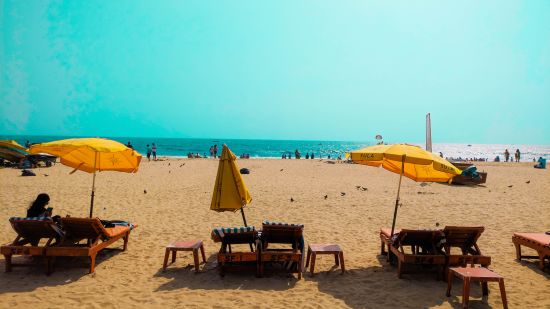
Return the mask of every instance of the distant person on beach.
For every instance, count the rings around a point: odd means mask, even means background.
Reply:
[[[509,162],[508,161],[510,157],[510,154],[507,148],[504,153],[505,158],[505,162]]]
[[[500,157],[497,155],[494,160],[494,162],[500,162]]]
[[[519,149],[516,149],[515,156],[516,162],[520,162],[520,158],[521,154]]]
[[[134,149],[130,141],[129,140],[126,146],[131,149]]]
[[[443,158],[443,153],[441,152],[439,152],[440,157]]]
[[[148,161],[150,161],[152,151],[150,146],[148,143],[146,146],[146,153]]]
[[[300,159],[301,156],[299,151],[298,150],[297,148],[295,151],[295,157],[296,159]]]
[[[314,159],[314,154],[313,151],[310,157],[312,159]]]
[[[213,152],[214,154],[213,150],[213,146],[211,146],[209,150],[210,156],[211,157],[213,157]]]
[[[156,161],[157,159],[157,147],[154,142],[153,144],[152,142],[152,150],[153,160]]]
[[[213,149],[214,157],[215,158],[217,158],[217,154],[218,150],[217,144],[215,144]]]
[[[534,166],[534,168],[542,169],[546,169],[546,159],[541,157],[539,157],[537,165]]]
[[[305,158],[308,159],[310,158],[308,157],[310,157],[308,152],[307,151]]]
[[[27,140],[25,144],[26,149],[27,148],[30,148],[31,144],[29,140]]]

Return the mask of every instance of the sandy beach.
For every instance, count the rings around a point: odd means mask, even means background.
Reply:
[[[125,219],[140,225],[131,233],[128,251],[109,250],[99,255],[95,273],[87,275],[87,259],[59,259],[51,276],[45,276],[43,265],[16,268],[10,273],[4,273],[4,258],[0,256],[0,307],[64,308],[74,306],[81,308],[172,307],[371,308],[454,308],[460,306],[461,284],[455,280],[451,298],[445,297],[446,283],[435,279],[433,273],[408,274],[398,280],[396,267],[389,265],[380,254],[379,228],[390,225],[399,176],[382,169],[352,164],[328,164],[323,160],[238,160],[238,165],[252,170],[244,177],[254,201],[245,209],[249,225],[260,226],[265,219],[305,224],[305,242],[316,243],[338,243],[344,250],[347,271],[342,276],[333,266],[334,260],[327,256],[317,257],[316,276],[305,275],[303,280],[280,273],[257,279],[253,273],[229,273],[221,279],[215,266],[215,255],[220,246],[209,238],[213,227],[243,225],[240,213],[216,213],[209,209],[218,162],[212,159],[170,159],[153,162],[143,161],[137,174],[102,172],[97,175],[95,215],[103,219]],[[397,226],[403,228],[434,228],[449,225],[482,226],[486,229],[478,243],[483,254],[493,257],[491,269],[504,276],[510,308],[550,308],[550,273],[539,270],[535,261],[517,261],[511,239],[513,232],[541,232],[550,230],[550,178],[547,170],[534,170],[531,163],[478,163],[479,169],[489,173],[484,187],[464,187],[433,183],[425,185],[404,178],[401,195],[403,206],[399,209]],[[0,168],[0,243],[9,243],[16,235],[7,220],[12,216],[24,216],[29,203],[40,193],[45,192],[51,196],[50,205],[59,216],[87,217],[92,176],[80,171],[69,176],[70,168],[58,164],[51,168],[35,169],[37,177],[20,177],[21,170]],[[165,247],[171,240],[200,239],[204,241],[208,263],[201,266],[201,273],[194,274],[192,254],[180,253],[176,262],[163,273],[162,268]],[[470,302],[471,308],[502,307],[497,285],[492,283],[488,300],[482,301],[480,286],[473,285]],[[25,261],[26,257],[17,257],[14,262]],[[357,190],[356,186],[367,187],[367,191]]]

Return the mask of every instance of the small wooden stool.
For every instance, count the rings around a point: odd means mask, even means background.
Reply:
[[[451,296],[451,292],[453,277],[454,275],[463,280],[463,308],[468,308],[469,299],[470,283],[472,281],[477,281],[482,283],[482,292],[484,296],[488,296],[488,287],[487,282],[498,282],[500,287],[501,296],[504,309],[508,308],[504,283],[504,279],[503,277],[488,269],[483,267],[457,267],[455,268],[449,268],[448,279],[448,286],[446,295],[447,297]]]
[[[202,240],[187,240],[185,241],[174,241],[167,245],[164,259],[163,270],[166,270],[168,263],[168,258],[171,251],[172,253],[172,259],[171,263],[174,263],[176,259],[176,251],[193,251],[194,263],[195,268],[195,272],[199,272],[199,264],[198,250],[200,249],[202,257],[204,264],[206,261],[203,244]]]
[[[345,266],[343,252],[339,245],[335,244],[309,244],[308,249],[305,268],[307,269],[311,259],[311,263],[310,270],[312,276],[314,273],[315,263],[317,254],[333,254],[335,259],[336,266],[341,266],[342,273],[346,272],[345,271]]]

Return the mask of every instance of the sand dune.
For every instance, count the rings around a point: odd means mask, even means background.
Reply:
[[[88,276],[85,259],[60,259],[53,274],[47,278],[41,266],[15,268],[11,273],[0,272],[0,307],[64,307],[75,306],[87,308],[134,307],[218,307],[329,308],[340,307],[363,308],[453,308],[461,301],[461,284],[455,283],[452,298],[445,297],[446,285],[432,274],[407,274],[399,281],[395,269],[379,256],[379,227],[390,225],[398,177],[382,169],[350,164],[330,164],[317,160],[238,160],[239,165],[250,169],[252,174],[243,176],[252,194],[253,203],[245,209],[249,224],[258,226],[266,219],[305,224],[305,242],[335,242],[344,248],[347,271],[343,276],[333,266],[334,260],[327,256],[317,257],[317,275],[300,280],[286,275],[272,275],[266,278],[255,278],[252,273],[230,273],[221,279],[213,262],[219,246],[209,239],[211,229],[217,226],[242,225],[240,213],[218,213],[208,210],[218,162],[210,159],[170,159],[169,161],[143,162],[137,174],[104,172],[98,174],[95,215],[107,219],[126,219],[140,224],[132,234],[128,251],[109,250],[99,256],[95,274]],[[547,170],[534,170],[530,164],[490,164],[479,164],[489,174],[486,186],[473,188],[433,184],[424,185],[405,179],[402,190],[402,204],[398,216],[398,226],[406,228],[432,228],[448,225],[482,225],[487,229],[478,242],[482,252],[493,257],[492,269],[504,276],[510,308],[549,308],[550,274],[539,270],[535,262],[516,262],[511,236],[514,231],[550,231],[550,178]],[[91,175],[80,172],[68,176],[70,169],[59,164],[52,168],[36,170],[37,177],[20,177],[20,170],[0,169],[0,243],[7,243],[15,237],[7,219],[12,216],[23,216],[29,204],[39,192],[49,192],[54,213],[59,215],[84,216],[88,214]],[[162,273],[162,263],[165,245],[175,239],[203,239],[209,263],[203,266],[202,274],[194,274],[191,254],[179,253],[177,262]],[[474,286],[471,293],[471,308],[501,307],[497,284],[490,284],[489,299],[482,302],[480,287]],[[369,190],[358,190],[356,186],[365,187]],[[4,261],[2,256],[0,266],[3,271]]]

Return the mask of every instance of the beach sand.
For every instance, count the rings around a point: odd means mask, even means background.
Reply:
[[[308,274],[301,280],[280,273],[257,279],[253,273],[228,273],[223,279],[219,276],[214,261],[219,245],[210,239],[210,229],[219,226],[241,226],[241,213],[217,213],[209,210],[218,162],[212,159],[171,159],[164,161],[142,162],[138,174],[104,172],[97,174],[95,215],[103,219],[123,219],[138,223],[140,227],[131,233],[128,251],[110,250],[99,255],[95,274],[87,275],[87,259],[59,259],[51,276],[45,276],[43,265],[16,268],[10,273],[4,273],[4,259],[0,257],[0,307],[72,307],[84,308],[139,307],[216,307],[329,308],[340,307],[363,308],[454,308],[461,302],[461,282],[455,281],[450,299],[445,296],[446,282],[436,280],[434,273],[405,274],[403,279],[397,279],[396,267],[388,265],[379,254],[380,242],[378,234],[380,227],[390,226],[399,176],[382,169],[352,164],[331,164],[317,160],[238,160],[238,164],[252,171],[244,177],[254,201],[245,210],[249,224],[259,226],[264,219],[305,224],[305,242],[318,243],[327,242],[340,244],[344,249],[347,272],[342,276],[330,256],[318,256],[314,278]],[[510,308],[550,308],[550,274],[539,270],[535,261],[517,262],[511,239],[513,232],[542,232],[550,229],[550,173],[546,170],[535,170],[527,163],[481,163],[477,167],[488,172],[488,181],[485,187],[464,187],[433,183],[425,185],[404,178],[401,194],[403,206],[399,209],[397,226],[403,228],[434,228],[449,225],[482,226],[486,228],[478,243],[483,254],[492,256],[491,269],[504,276]],[[45,192],[51,196],[50,205],[57,215],[88,216],[92,175],[82,172],[69,175],[70,168],[58,164],[51,168],[35,169],[37,177],[20,177],[20,169],[0,169],[0,243],[7,243],[16,237],[8,221],[10,216],[24,216],[27,207],[38,193]],[[179,253],[178,260],[163,273],[162,267],[165,245],[176,239],[204,239],[208,262],[199,274],[193,273],[191,253]],[[473,285],[471,293],[470,308],[502,307],[498,285],[490,282],[488,301],[481,301],[481,286]],[[367,187],[367,191],[357,190],[356,186]],[[13,260],[19,263],[27,258],[20,257]]]

